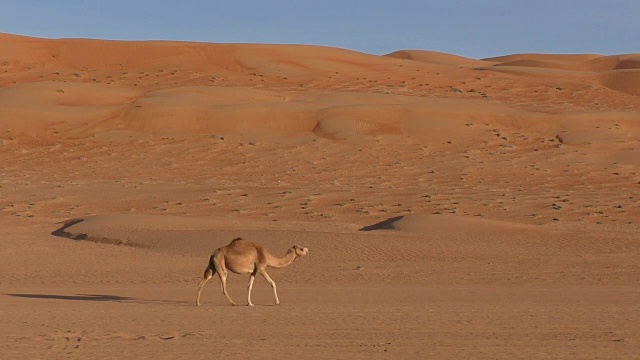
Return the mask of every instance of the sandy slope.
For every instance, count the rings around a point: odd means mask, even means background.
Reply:
[[[634,358],[639,351],[638,312],[640,205],[640,87],[638,54],[594,55],[517,54],[480,60],[421,50],[402,50],[383,56],[315,46],[100,41],[80,39],[48,40],[0,34],[0,305],[2,358],[209,358],[213,355],[237,358],[383,358]],[[196,286],[211,252],[238,236],[260,242],[279,256],[295,243],[309,247],[313,253],[284,269],[271,271],[283,304],[273,307],[271,288],[259,278],[254,289],[255,308],[228,306],[214,279],[204,290],[202,308],[194,307]],[[230,293],[240,304],[245,298],[247,276],[230,275]]]

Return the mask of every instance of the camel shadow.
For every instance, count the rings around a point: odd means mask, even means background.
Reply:
[[[81,301],[92,301],[105,302],[103,301],[119,302],[137,300],[137,299],[130,297],[118,296],[114,295],[96,294],[84,294],[68,295],[46,294],[7,294],[7,295],[15,297],[35,299],[53,299],[58,300]]]
[[[118,302],[123,303],[146,304],[182,305],[184,306],[193,304],[191,302],[183,301],[157,300],[150,300],[124,296],[101,294],[81,294],[69,295],[47,294],[35,294],[13,293],[6,295],[15,297],[33,299],[51,299],[55,300],[78,301],[105,302]]]

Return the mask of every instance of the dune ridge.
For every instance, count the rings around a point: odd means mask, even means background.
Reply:
[[[423,50],[400,50],[384,55],[384,56],[389,57],[410,60],[419,61],[434,64],[449,66],[486,66],[491,64],[484,60],[478,60],[461,56],[439,52]]]

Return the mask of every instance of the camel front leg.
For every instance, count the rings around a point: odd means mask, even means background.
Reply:
[[[275,300],[276,305],[279,305],[280,303],[279,299],[278,298],[276,286],[275,282],[272,280],[266,271],[267,270],[261,270],[260,273],[265,279],[269,282],[273,289]]]

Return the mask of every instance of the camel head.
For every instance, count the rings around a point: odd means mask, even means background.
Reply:
[[[309,249],[307,248],[302,247],[298,245],[293,245],[292,249],[298,257],[304,256],[309,254]]]

